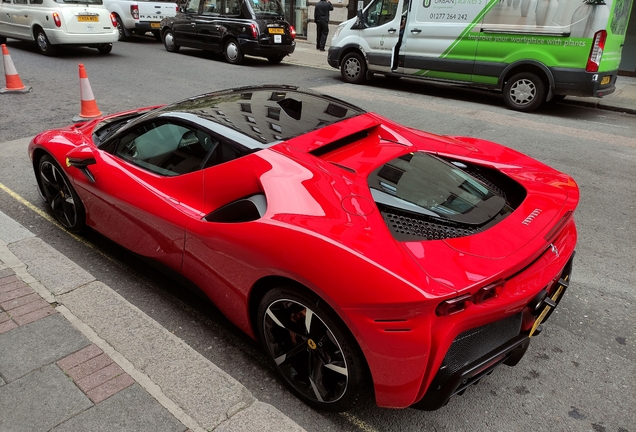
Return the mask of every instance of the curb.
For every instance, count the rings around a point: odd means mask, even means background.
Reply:
[[[88,350],[105,365],[104,355],[113,360],[99,372],[104,376],[106,368],[118,375],[111,378],[128,387],[136,382],[171,415],[192,432],[203,432],[207,430],[248,431],[252,430],[267,431],[304,431],[301,427],[271,405],[258,401],[244,386],[139,309],[18,223],[0,211],[0,268],[5,267],[11,270],[19,281],[35,292],[45,306],[54,308],[43,319],[56,315],[67,321],[86,338],[83,344],[96,347]],[[56,364],[65,357],[81,356],[88,347],[83,346],[55,360]],[[81,409],[85,412],[114,397],[114,393],[86,408]],[[31,373],[0,383],[1,387],[8,386]],[[91,399],[91,395],[83,390],[81,380],[74,383]],[[5,337],[16,328],[12,327],[0,334]],[[4,318],[11,317],[0,309],[0,315],[5,314]],[[20,412],[20,407],[15,406],[12,411]],[[6,351],[13,351],[14,346],[9,346]],[[101,385],[110,377],[102,378]]]

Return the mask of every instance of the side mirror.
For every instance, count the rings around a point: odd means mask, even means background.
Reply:
[[[362,9],[357,10],[356,21],[352,26],[351,29],[362,29],[367,28],[365,16],[365,14]]]
[[[86,145],[82,145],[73,149],[66,154],[66,161],[65,161],[67,168],[72,166],[82,171],[90,181],[94,183],[95,179],[92,173],[89,171],[88,166],[96,164],[96,160],[92,149]]]

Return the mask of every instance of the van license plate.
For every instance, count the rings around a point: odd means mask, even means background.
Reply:
[[[282,28],[269,28],[268,31],[271,34],[284,34],[284,29]]]
[[[601,81],[601,85],[605,85],[610,83],[610,81],[611,77],[609,76],[604,76]]]
[[[160,28],[160,23],[158,22],[151,22],[150,25],[151,28]]]
[[[77,16],[78,22],[99,22],[99,17],[97,16]]]

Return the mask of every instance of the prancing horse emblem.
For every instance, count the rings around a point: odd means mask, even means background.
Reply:
[[[558,249],[554,244],[550,244],[551,251],[555,254],[557,258],[559,257],[559,253]]]

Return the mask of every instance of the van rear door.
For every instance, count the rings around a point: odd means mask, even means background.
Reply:
[[[413,3],[407,20],[401,52],[404,56],[402,73],[444,79],[468,82],[472,80],[472,76],[477,45],[477,40],[468,37],[470,30],[482,20],[484,11],[487,5],[487,0],[421,0]]]

